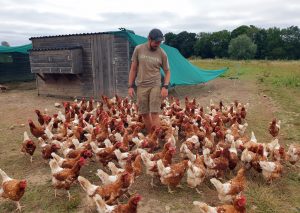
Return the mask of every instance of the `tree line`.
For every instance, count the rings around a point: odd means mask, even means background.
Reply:
[[[205,32],[201,32],[197,34],[184,31],[177,34],[171,32],[165,33],[165,44],[177,48],[184,57],[188,58],[194,56],[204,58],[221,58],[244,59],[270,59],[274,60],[279,59],[295,60],[300,59],[300,30],[297,25],[281,29],[276,27],[265,29],[256,27],[252,25],[248,26],[242,25],[231,31],[225,30],[209,33]]]

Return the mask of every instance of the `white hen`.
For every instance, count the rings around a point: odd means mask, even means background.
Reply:
[[[98,169],[96,174],[100,179],[102,181],[103,185],[108,185],[106,184],[114,183],[117,179],[117,175],[109,175],[101,169]]]

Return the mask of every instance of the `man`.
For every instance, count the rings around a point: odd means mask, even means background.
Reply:
[[[128,89],[128,93],[130,97],[134,97],[134,84],[136,76],[137,78],[137,104],[139,108],[139,112],[142,116],[148,133],[150,132],[152,126],[159,126],[160,124],[159,114],[161,110],[160,107],[162,98],[168,97],[168,87],[170,80],[170,73],[168,60],[167,56],[165,52],[160,46],[160,45],[164,38],[162,32],[158,29],[152,29],[148,36],[148,40],[146,43],[136,46],[136,47],[133,53],[131,61],[132,61],[129,76]],[[161,79],[160,68],[162,68],[165,74],[164,83],[165,84],[161,85]]]

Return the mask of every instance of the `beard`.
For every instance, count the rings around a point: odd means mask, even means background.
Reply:
[[[160,45],[151,45],[150,43],[149,47],[150,45],[150,50],[153,51],[157,50],[159,46]]]
[[[150,50],[153,51],[157,50],[159,48],[157,47],[150,46]]]

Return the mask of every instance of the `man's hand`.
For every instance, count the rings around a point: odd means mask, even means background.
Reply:
[[[128,90],[128,94],[132,99],[134,97],[135,93],[134,88],[129,88]]]
[[[161,93],[162,98],[166,98],[168,95],[168,89],[167,89],[163,87],[162,86]]]

